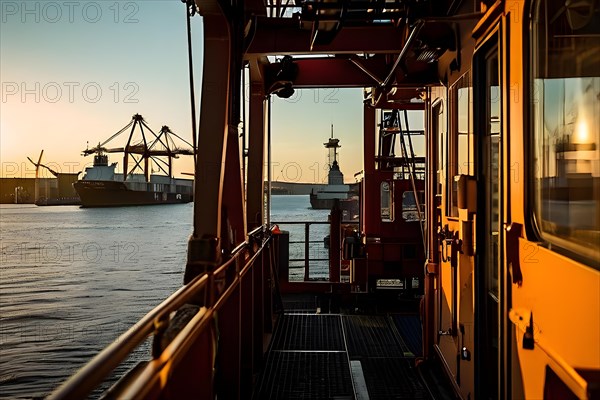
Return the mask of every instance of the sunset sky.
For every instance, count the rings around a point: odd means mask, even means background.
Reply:
[[[191,142],[191,131],[184,5],[179,0],[159,1],[9,1],[1,0],[0,50],[1,97],[0,110],[0,156],[2,176],[34,177],[34,168],[27,160],[27,156],[36,159],[43,148],[44,163],[61,172],[75,172],[81,170],[93,160],[81,156],[81,151],[106,139],[126,125],[135,113],[142,114],[150,127],[157,133],[163,124]],[[325,164],[327,160],[323,143],[328,139],[331,123],[341,144],[340,163],[347,182],[353,181],[353,175],[362,169],[362,91],[358,89],[322,89],[317,91],[302,90],[288,100],[276,99],[273,106],[273,179],[303,182],[323,181],[326,177]],[[202,65],[202,19],[197,15],[193,20],[196,93],[199,102]],[[190,158],[175,162],[175,173],[192,172],[192,163]],[[121,167],[122,155],[114,154],[110,159]],[[125,135],[112,144],[122,146],[126,139]]]

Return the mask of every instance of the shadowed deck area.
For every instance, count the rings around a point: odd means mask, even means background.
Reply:
[[[284,300],[285,312],[279,319],[262,374],[258,377],[254,395],[254,399],[433,399],[434,397],[425,384],[420,373],[415,366],[415,358],[420,355],[420,344],[415,338],[417,331],[420,336],[420,322],[416,315],[367,315],[321,314],[316,313],[318,301],[306,298],[303,302],[298,299]]]

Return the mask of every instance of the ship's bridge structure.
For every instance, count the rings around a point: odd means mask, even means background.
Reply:
[[[363,171],[362,192],[378,195],[362,196],[361,223],[368,251],[382,256],[370,263],[356,279],[365,283],[359,290],[385,283],[396,286],[400,280],[387,277],[400,276],[416,290],[422,290],[424,251],[422,204],[416,203],[420,222],[403,229],[400,217],[392,215],[390,203],[379,199],[379,193],[385,191],[389,198],[407,196],[417,200],[424,189],[424,169],[418,181],[414,175],[391,188],[385,181],[392,181],[395,169],[405,167],[407,158],[395,157],[390,145],[398,132],[377,135],[379,110],[425,111],[430,88],[440,84],[439,72],[452,64],[454,69],[461,69],[455,18],[470,20],[481,15],[472,13],[473,5],[462,5],[458,2],[402,1],[237,1],[203,0],[189,6],[203,17],[204,58],[195,188],[194,231],[189,241],[185,283],[193,282],[227,259],[227,255],[252,232],[270,222],[264,206],[264,181],[271,113],[269,99],[273,96],[288,98],[298,89],[333,88],[363,88]],[[314,316],[297,317],[285,315],[278,323],[279,329],[291,333],[288,337],[274,336],[270,353],[260,381],[255,381],[254,392],[258,398],[288,398],[305,390],[306,398],[338,395],[360,398],[368,392],[358,387],[364,379],[359,360],[362,356],[371,396],[385,398],[405,391],[406,398],[428,398],[427,394],[403,357],[416,354],[401,345],[389,320]],[[287,282],[276,290],[288,293],[327,292],[345,291],[349,286],[340,282],[340,271],[330,270],[329,282]],[[286,386],[286,377],[305,373],[311,382],[327,381],[323,392]],[[331,347],[316,347],[325,353],[314,354],[298,342],[327,343],[345,335],[350,335]],[[247,127],[248,147],[241,150],[238,128],[242,119]],[[243,84],[249,78],[248,116],[240,105],[245,103]],[[387,370],[395,372],[381,385],[372,383]],[[329,243],[330,248],[341,248],[341,238],[332,234]],[[388,269],[392,263],[404,265],[402,275]],[[329,264],[340,264],[340,254],[331,253]],[[352,373],[356,373],[353,389],[346,386]],[[368,350],[349,350],[363,341]],[[394,383],[402,373],[407,377],[398,387]],[[391,352],[377,352],[374,347],[389,347]],[[332,377],[329,371],[339,371],[341,377]],[[245,393],[243,382],[235,393]],[[374,361],[378,357],[388,357],[386,362]],[[379,337],[367,345],[371,334]],[[330,389],[337,381],[340,388]],[[341,222],[332,217],[331,224]],[[241,357],[246,350],[242,342]]]
[[[425,110],[425,93],[430,85],[439,84],[438,70],[450,64],[460,70],[460,51],[453,26],[460,2],[402,1],[230,1],[197,1],[195,5],[203,19],[204,31],[203,98],[200,116],[196,194],[202,193],[203,203],[197,203],[195,222],[197,240],[203,237],[219,238],[226,229],[222,224],[230,224],[238,242],[243,239],[244,232],[261,224],[265,218],[262,203],[264,166],[266,161],[263,149],[265,145],[269,96],[289,97],[299,88],[364,88],[364,131],[365,177],[374,169],[376,116],[376,109]],[[238,126],[242,118],[240,105],[242,74],[243,67],[248,67],[250,92],[249,104],[246,191],[244,195],[239,160]],[[467,12],[458,19],[473,19],[482,14]],[[227,222],[221,219],[226,208]],[[463,8],[473,11],[473,4]]]

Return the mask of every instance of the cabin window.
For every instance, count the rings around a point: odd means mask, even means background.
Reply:
[[[407,191],[403,192],[402,199],[402,217],[405,221],[410,222],[419,221],[424,218],[423,212],[424,198],[424,191],[417,191],[419,202],[420,207],[421,205],[421,214],[419,214],[418,206],[415,200],[414,191]]]
[[[534,13],[534,21],[532,54],[533,78],[532,103],[533,150],[534,164],[530,169],[533,173],[535,222],[543,239],[552,244],[580,255],[597,265],[600,258],[600,147],[600,50],[599,42],[600,30],[600,11],[592,0],[583,0],[573,5],[563,2],[539,2]]]
[[[470,73],[466,73],[453,85],[450,91],[450,100],[452,105],[451,132],[451,140],[450,144],[451,150],[449,170],[449,186],[452,188],[449,194],[449,211],[448,216],[454,217],[458,217],[457,197],[458,183],[453,177],[457,175],[474,175],[473,160],[472,95],[472,90]]]
[[[448,161],[448,152],[446,116],[443,100],[441,100],[432,107],[433,111],[432,115],[433,123],[433,131],[438,137],[437,179],[438,185],[438,194],[444,199],[445,211],[446,215],[448,214],[449,204],[449,191],[447,181],[448,173],[447,159]]]
[[[381,204],[380,210],[381,220],[384,222],[390,222],[394,221],[394,215],[393,208],[394,210],[393,195],[393,182],[387,181],[383,181],[380,186]]]
[[[441,208],[442,194],[442,178],[440,161],[441,163],[441,152],[436,147],[436,155],[433,157],[434,159],[432,170],[436,172],[434,179],[435,181],[434,189],[435,193],[435,205],[437,208]],[[440,125],[441,121],[440,115],[442,114],[442,105],[441,101],[435,101],[431,107],[431,128],[432,136],[436,137],[440,137],[440,133],[441,129]]]

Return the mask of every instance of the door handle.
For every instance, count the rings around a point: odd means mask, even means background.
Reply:
[[[453,236],[451,242],[451,254],[450,259],[451,267],[455,269],[458,265],[458,252],[462,253],[462,241],[459,237],[459,233],[454,231]]]
[[[520,266],[519,245],[519,240],[523,228],[521,224],[513,222],[506,229],[506,255],[508,267],[512,270],[512,282],[517,284],[520,288],[522,285],[523,278]]]

